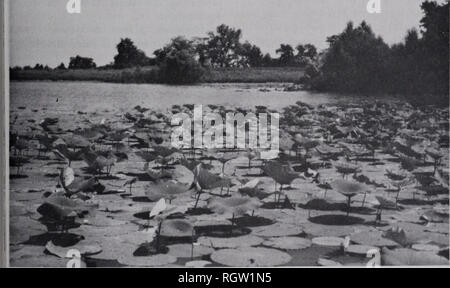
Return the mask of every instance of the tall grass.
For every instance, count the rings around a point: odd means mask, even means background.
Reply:
[[[207,83],[258,83],[277,82],[296,83],[303,75],[303,69],[291,67],[262,67],[258,68],[234,68],[212,69],[207,70],[202,80]]]
[[[93,81],[119,83],[162,83],[159,74],[159,67],[151,66],[153,67],[133,68],[120,70],[110,69],[69,70],[29,70],[15,71],[11,72],[11,80],[20,81]],[[207,69],[202,77],[201,82],[208,83],[265,83],[270,82],[293,83],[298,82],[303,74],[303,70],[299,68],[281,67],[266,67],[262,68],[233,68]]]

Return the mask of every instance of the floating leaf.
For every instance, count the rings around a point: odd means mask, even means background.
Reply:
[[[392,251],[386,248],[382,248],[382,265],[391,266],[427,266],[431,265],[436,266],[447,266],[450,264],[448,259],[437,255],[433,252],[421,252],[410,249],[397,249]]]
[[[208,202],[208,208],[215,212],[219,214],[223,214],[228,213],[233,214],[236,216],[243,215],[249,211],[254,211],[262,205],[258,200],[254,198],[244,197],[232,197],[230,198],[214,198]]]
[[[168,254],[174,256],[178,258],[192,258],[196,258],[208,255],[214,252],[214,249],[204,246],[199,245],[201,246],[196,245],[192,246],[191,244],[174,244],[176,245],[172,245],[168,246],[169,249]]]
[[[320,246],[335,247],[340,247],[344,244],[344,240],[343,238],[335,237],[318,237],[312,239],[312,244]]]
[[[155,205],[151,211],[149,215],[150,218],[152,218],[162,213],[167,208],[166,204],[165,199],[160,199]]]
[[[303,231],[301,227],[295,225],[283,223],[277,223],[272,225],[266,226],[256,227],[252,228],[252,234],[257,235],[255,236],[270,237],[294,236],[303,233]]]
[[[227,249],[219,250],[215,252],[211,255],[211,259],[215,262],[226,266],[235,267],[268,267],[279,266],[287,263],[291,260],[291,256],[288,254],[275,249],[264,248],[260,248],[242,247],[244,248],[232,249]]]
[[[118,259],[118,262],[124,265],[134,267],[162,267],[169,264],[175,263],[177,260],[177,258],[171,255],[162,254],[158,254],[158,255],[142,257],[142,256],[139,257],[131,255],[120,255]]]
[[[172,220],[165,220],[161,225],[161,229],[160,234],[161,236],[170,237],[192,237],[194,229],[191,223],[185,220],[181,220],[176,219]]]
[[[265,241],[262,245],[285,250],[297,250],[309,248],[312,244],[312,241],[308,239],[297,237],[278,237],[274,238],[271,238]]]
[[[82,255],[89,256],[101,253],[102,252],[102,248],[96,243],[85,243],[85,241],[82,241],[78,243],[74,246],[68,247],[65,248],[54,245],[52,241],[49,241],[46,245],[45,247],[48,252],[60,258],[71,258],[68,254],[69,251],[73,249],[79,251],[81,256]]]
[[[257,246],[261,244],[264,240],[262,238],[250,235],[245,235],[247,236],[235,237],[226,238],[208,237],[201,237],[196,241],[201,245],[217,249],[220,248],[233,248],[244,247]]]

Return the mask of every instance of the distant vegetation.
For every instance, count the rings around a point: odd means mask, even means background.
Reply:
[[[92,81],[118,83],[136,83],[140,84],[149,83],[164,83],[158,66],[149,66],[147,67],[141,67],[122,69],[116,69],[108,68],[84,70],[71,70],[67,69],[63,70],[25,70],[14,72],[13,80],[22,81]],[[303,74],[302,68],[292,67],[256,67],[254,68],[204,68],[201,78],[197,81],[201,83],[266,83],[270,82],[287,83],[295,83],[299,81]]]
[[[415,95],[441,95],[443,101],[448,103],[449,83],[449,3],[441,5],[428,1],[423,3],[421,7],[424,12],[424,16],[421,21],[421,31],[412,30],[408,31],[405,41],[391,47],[385,43],[381,37],[377,37],[369,26],[363,21],[357,28],[350,22],[341,34],[328,37],[329,48],[322,53],[315,61],[306,67],[306,75],[302,80],[309,88],[322,91],[328,91],[348,93],[377,93],[404,94],[415,100],[422,100]]]
[[[164,47],[153,52],[154,57],[149,57],[128,38],[122,39],[116,47],[118,52],[112,63],[92,71],[96,66],[93,59],[78,56],[71,58],[67,70],[63,62],[55,70],[38,63],[33,69],[29,66],[11,68],[11,80],[81,80],[85,79],[116,82],[186,84],[201,82],[282,82],[300,82],[308,89],[331,92],[369,94],[436,95],[444,96],[444,100],[448,98],[449,84],[449,3],[442,4],[426,1],[421,5],[424,15],[421,21],[421,31],[409,30],[406,36],[404,42],[390,46],[380,37],[375,34],[367,23],[363,21],[359,26],[349,23],[342,33],[327,38],[328,48],[320,52],[311,44],[299,44],[295,46],[284,43],[275,51],[278,57],[274,58],[269,54],[263,54],[260,48],[247,41],[241,42],[242,31],[222,24],[204,37],[196,37],[192,39],[177,37]],[[89,69],[85,74],[74,70]]]

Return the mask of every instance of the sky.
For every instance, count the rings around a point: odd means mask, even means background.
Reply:
[[[187,37],[204,36],[222,23],[243,30],[243,39],[260,47],[263,52],[275,56],[275,51],[283,42],[293,45],[311,43],[321,49],[327,48],[326,37],[342,32],[348,20],[358,24],[365,19],[372,27],[375,33],[381,35],[389,45],[402,41],[408,29],[419,26],[422,15],[420,5],[423,0],[381,0],[381,14],[368,14],[366,7],[368,0],[132,0],[81,0],[81,14],[69,14],[66,10],[67,0],[11,0],[9,6],[10,38],[10,66],[34,65],[40,63],[54,67],[63,62],[67,65],[70,57],[78,55],[94,58],[98,66],[111,63],[116,52],[115,47],[121,38],[130,37],[147,55],[152,56],[153,51],[165,45],[174,37],[179,35]]]

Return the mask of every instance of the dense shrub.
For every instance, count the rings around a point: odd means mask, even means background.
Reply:
[[[198,82],[201,78],[204,72],[203,68],[196,59],[195,49],[191,42],[181,37],[174,38],[171,43],[162,49],[155,52],[157,58],[160,76],[160,81],[169,84],[189,84]]]

